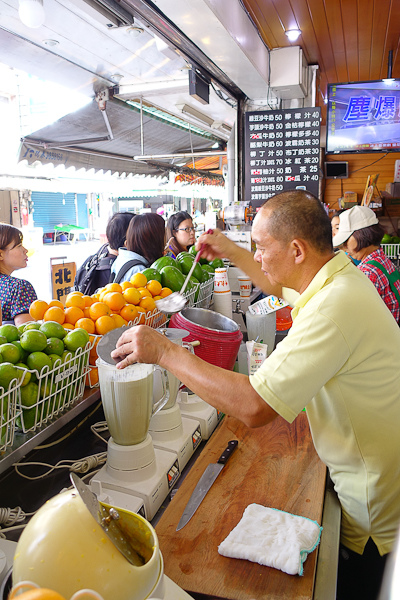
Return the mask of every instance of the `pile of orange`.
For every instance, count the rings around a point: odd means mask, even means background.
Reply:
[[[103,335],[115,328],[121,327],[129,323],[138,324],[146,323],[146,319],[157,312],[155,301],[165,297],[172,293],[171,289],[163,287],[157,280],[148,281],[144,273],[136,273],[130,280],[122,283],[110,283],[90,296],[74,291],[66,296],[65,307],[59,300],[53,300],[49,303],[42,300],[37,300],[32,303],[29,310],[31,317],[37,321],[54,321],[61,324],[65,329],[83,328],[91,335]],[[97,353],[95,349],[96,344],[92,348],[93,354],[90,358],[89,363],[94,364]]]

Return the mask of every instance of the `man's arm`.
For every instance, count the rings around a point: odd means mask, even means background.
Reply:
[[[228,258],[233,264],[250,277],[254,285],[261,289],[267,295],[272,294],[281,297],[282,293],[282,286],[273,286],[263,272],[260,263],[254,261],[254,254],[243,248],[227,238],[220,230],[215,229],[212,234],[204,234],[200,236],[196,244],[198,250],[202,244],[206,244],[205,248],[202,255],[209,260],[216,258]]]
[[[273,420],[278,415],[252,387],[247,376],[212,365],[192,354],[186,349],[173,343],[154,329],[144,326],[135,326],[126,331],[118,341],[116,350],[111,353],[114,358],[124,357],[124,360],[117,364],[117,368],[123,368],[135,362],[141,362],[151,364],[157,364],[171,372],[191,390],[212,406],[221,411],[237,418],[248,426],[253,428],[262,426]]]

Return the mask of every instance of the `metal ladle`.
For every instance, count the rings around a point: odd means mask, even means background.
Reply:
[[[174,313],[178,312],[183,309],[187,302],[187,299],[183,295],[194,269],[197,263],[198,263],[205,248],[205,244],[202,244],[197,254],[189,271],[181,289],[179,292],[175,292],[166,297],[156,301],[155,303],[157,308],[162,312],[169,313]],[[210,229],[205,233],[212,234],[214,230]]]

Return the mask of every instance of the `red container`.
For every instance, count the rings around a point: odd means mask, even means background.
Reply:
[[[243,336],[238,325],[232,320],[216,312],[205,309],[193,307],[184,309],[180,312],[175,314],[171,317],[169,327],[183,329],[189,331],[189,336],[185,337],[184,342],[199,340],[200,345],[194,347],[195,354],[204,360],[209,363],[229,370],[233,369]]]
[[[292,320],[291,315],[292,307],[288,306],[283,308],[276,311],[276,331],[286,331],[290,329],[292,325]]]

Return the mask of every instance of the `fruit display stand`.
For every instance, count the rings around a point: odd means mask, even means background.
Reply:
[[[398,268],[400,261],[400,244],[393,243],[382,243],[381,246],[386,256],[392,260]]]
[[[211,276],[208,280],[200,284],[199,291],[196,302],[195,301],[194,306],[200,308],[209,309],[211,305],[213,297],[214,283],[214,276]]]
[[[16,426],[16,421],[22,412],[19,405],[19,399],[18,392],[20,388],[22,379],[13,379],[6,390],[2,387],[0,387],[0,459],[2,453],[13,444]]]

